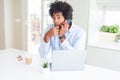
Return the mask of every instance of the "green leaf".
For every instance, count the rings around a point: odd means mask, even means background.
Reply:
[[[111,26],[103,25],[100,29],[100,31],[105,32],[116,33],[120,32],[120,28],[119,25],[115,24],[116,25],[109,25]]]
[[[109,27],[105,25],[103,25],[100,30],[100,31],[104,32],[108,32],[109,31]]]
[[[41,66],[44,68],[48,68],[48,62],[46,62]]]

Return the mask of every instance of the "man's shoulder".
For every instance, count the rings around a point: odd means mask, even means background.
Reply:
[[[72,27],[72,31],[85,32],[85,31],[82,27],[75,24],[73,24]]]
[[[72,27],[71,33],[75,34],[77,36],[86,36],[86,32],[83,28],[83,27],[73,24]]]
[[[52,28],[54,25],[55,24],[49,24],[47,28]]]
[[[50,30],[54,25],[55,24],[50,24],[46,27],[45,32],[46,32]]]

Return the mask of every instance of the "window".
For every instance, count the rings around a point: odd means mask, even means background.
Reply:
[[[111,25],[118,24],[120,27],[120,1],[116,0],[116,1],[113,2],[115,3],[111,3],[112,0],[111,1],[105,0],[106,1],[102,0],[103,1],[97,0],[90,0],[90,8],[89,17],[89,21],[88,36],[88,46],[92,46],[96,47],[105,48],[109,49],[120,50],[120,44],[116,42],[103,42],[99,40],[99,31],[101,26],[104,25]],[[96,2],[99,1],[101,2]],[[116,2],[117,1],[119,2]]]
[[[105,7],[105,24],[107,24],[111,25],[116,24],[120,25],[120,7],[119,6],[117,7]]]
[[[49,4],[54,0],[28,0],[27,4],[28,4],[27,8],[28,14],[27,13],[28,18],[28,22],[27,22],[28,24],[27,33],[28,31],[27,35],[28,33],[27,38],[27,50],[30,51],[36,51],[34,52],[38,51],[39,46],[41,42],[42,34],[45,32],[43,32],[46,27],[53,21],[50,20],[52,20],[50,16],[49,15],[48,10],[49,12],[48,8],[49,10]]]

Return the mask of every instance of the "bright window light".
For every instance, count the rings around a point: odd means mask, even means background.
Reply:
[[[120,25],[120,7],[106,7],[105,10],[105,24],[107,25],[111,25],[116,24]]]

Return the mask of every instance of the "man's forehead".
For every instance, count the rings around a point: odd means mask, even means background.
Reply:
[[[60,12],[55,12],[57,13],[53,13],[53,16],[61,16],[63,14]]]

